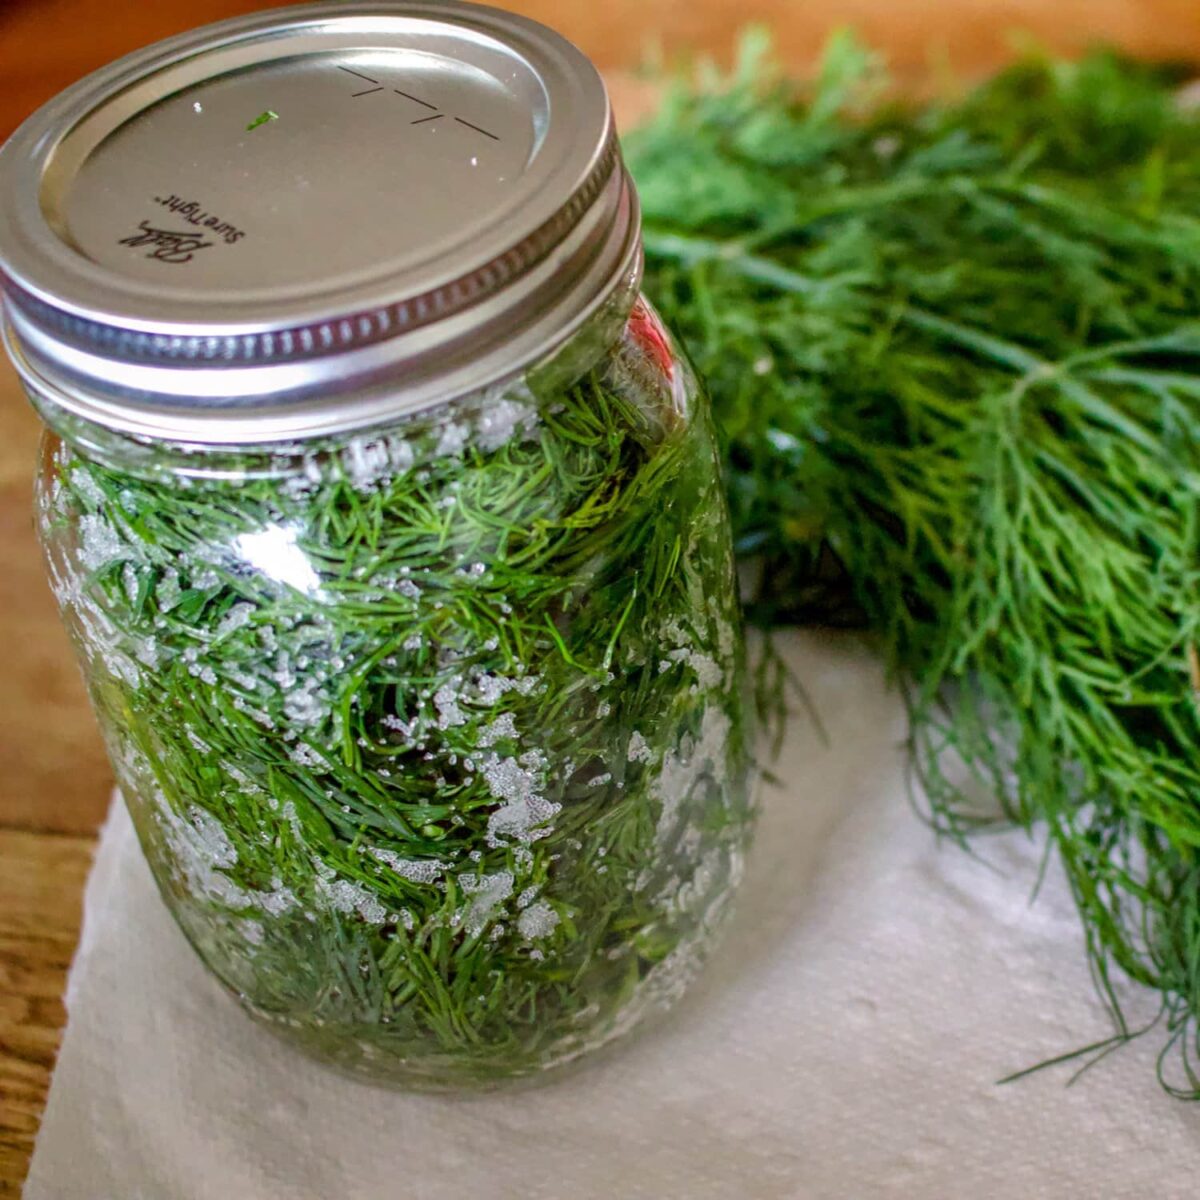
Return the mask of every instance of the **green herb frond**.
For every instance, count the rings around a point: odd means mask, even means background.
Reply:
[[[730,496],[739,551],[766,564],[748,610],[757,621],[867,622],[909,691],[914,763],[934,825],[958,839],[1004,818],[1045,832],[1056,849],[1080,908],[1096,980],[1126,1036],[1112,978],[1118,971],[1162,992],[1170,1047],[1161,1071],[1181,1095],[1200,1097],[1194,1068],[1200,999],[1200,689],[1197,648],[1200,596],[1200,124],[1174,101],[1172,74],[1100,52],[1070,65],[1034,57],[959,100],[920,108],[882,102],[870,57],[844,38],[832,42],[813,88],[787,84],[752,55],[731,78],[676,89],[663,115],[626,141],[645,204],[648,287],[707,375],[727,447]]]

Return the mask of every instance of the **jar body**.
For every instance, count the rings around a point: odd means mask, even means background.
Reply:
[[[530,375],[500,393],[447,405],[390,427],[322,441],[237,451],[137,443],[77,426],[47,436],[38,496],[39,523],[54,589],[79,654],[114,768],[160,892],[200,956],[253,1014],[320,1058],[375,1080],[421,1086],[484,1084],[563,1063],[601,1044],[674,998],[696,971],[738,880],[750,822],[744,665],[729,527],[706,400],[652,310],[640,298],[612,324],[583,331],[575,367]]]

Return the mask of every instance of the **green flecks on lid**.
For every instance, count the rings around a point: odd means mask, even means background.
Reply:
[[[274,111],[269,109],[263,111],[248,124],[246,128],[247,132],[252,131],[269,122],[278,119],[278,114]]]

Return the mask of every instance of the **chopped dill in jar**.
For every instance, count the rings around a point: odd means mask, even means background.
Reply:
[[[132,445],[80,451],[78,429],[55,447],[41,512],[56,591],[86,659],[90,686],[135,823],[170,907],[203,958],[253,1012],[328,1060],[375,1077],[436,1086],[520,1075],[579,1055],[673,998],[694,972],[738,876],[748,827],[741,645],[727,513],[707,411],[651,312],[639,305],[617,352],[579,382],[536,397],[526,387],[373,433],[245,452]]]

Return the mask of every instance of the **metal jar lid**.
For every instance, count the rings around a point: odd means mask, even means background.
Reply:
[[[205,443],[249,443],[353,429],[501,382],[562,344],[639,264],[636,198],[619,156],[608,97],[596,69],[575,47],[546,27],[509,13],[456,1],[334,0],[233,19],[158,43],[81,80],[32,116],[0,151],[0,267],[9,351],[32,390],[51,404],[127,433]]]

